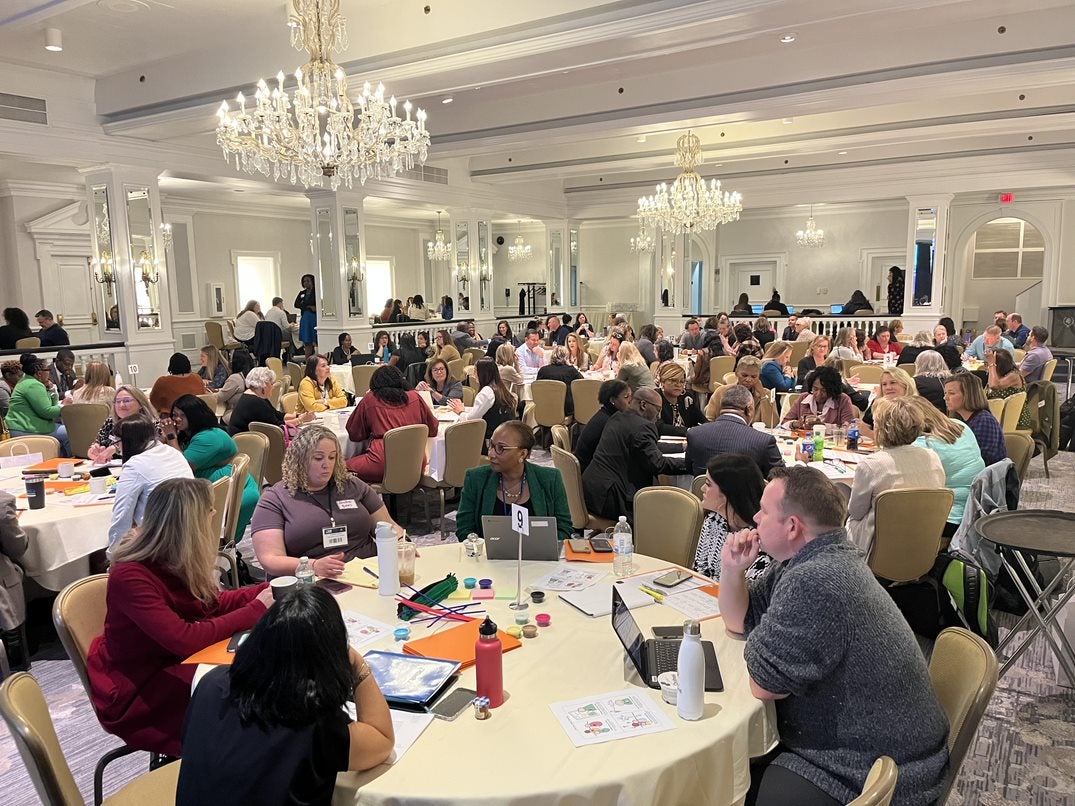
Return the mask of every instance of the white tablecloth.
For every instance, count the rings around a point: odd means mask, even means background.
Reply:
[[[346,391],[353,395],[355,390],[351,364],[344,365],[330,365],[331,378]]]
[[[584,804],[595,806],[686,804],[724,805],[740,802],[749,785],[749,760],[770,750],[777,741],[774,709],[751,696],[741,643],[728,637],[719,618],[702,622],[703,638],[714,642],[726,690],[705,695],[705,715],[695,723],[678,719],[674,707],[661,702],[660,692],[644,686],[631,666],[606,617],[591,619],[549,593],[543,605],[531,605],[529,613],[550,613],[553,622],[534,639],[522,639],[523,646],[504,655],[504,681],[509,697],[488,721],[476,721],[470,709],[451,722],[435,720],[397,764],[338,776],[333,803],[371,806],[473,804]],[[675,723],[675,730],[576,749],[549,709],[550,703],[625,689],[648,693]],[[423,548],[415,569],[423,585],[447,574],[492,578],[498,596],[515,592],[516,563],[464,561],[459,545]],[[340,606],[396,625],[394,600],[357,587],[339,597]],[[684,617],[667,606],[655,605],[633,612],[646,636],[652,626],[679,623]],[[494,599],[487,604],[488,614],[503,628],[514,623],[507,599]],[[523,563],[523,586],[545,574],[553,563]],[[668,565],[636,554],[635,562],[641,572]],[[401,645],[388,638],[363,648],[402,651]],[[475,688],[474,667],[462,672],[458,685]],[[424,624],[411,627],[415,638],[430,634]],[[580,565],[594,570],[603,566],[589,563]]]

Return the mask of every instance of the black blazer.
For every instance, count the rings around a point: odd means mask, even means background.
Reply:
[[[688,473],[697,474],[704,472],[709,460],[719,454],[741,454],[751,457],[757,462],[763,477],[767,478],[772,467],[782,465],[783,461],[774,436],[755,429],[734,415],[724,414],[713,421],[691,429],[687,433],[687,443],[686,456]]]
[[[615,410],[602,406],[591,418],[583,428],[574,446],[574,453],[580,464],[580,471],[584,472],[592,460],[604,429]]]
[[[700,407],[697,396],[690,393],[686,393],[679,398],[680,403],[679,408],[681,417],[686,426],[682,427],[673,426],[674,412],[672,406],[662,393],[662,409],[658,427],[659,434],[663,436],[685,436],[688,429],[707,422]]]
[[[941,412],[947,415],[947,409],[944,397],[944,384],[941,378],[926,376],[915,376],[914,380],[919,395],[927,399]]]

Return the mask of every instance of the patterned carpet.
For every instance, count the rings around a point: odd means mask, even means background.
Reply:
[[[1052,656],[1040,637],[1014,668],[1002,678],[963,766],[948,806],[1075,806],[1075,689],[1056,687]],[[33,607],[31,628],[43,642],[33,659],[33,672],[44,689],[62,747],[86,801],[92,802],[92,769],[102,753],[120,743],[100,730],[78,678],[53,637],[48,635],[47,602]],[[1054,508],[1075,512],[1075,454],[1063,453],[1050,463],[1051,480],[1045,479],[1040,460],[1035,460],[1023,489],[1022,508]],[[5,726],[0,725],[0,801],[7,806],[31,806],[40,803]],[[148,768],[148,755],[140,753],[110,764],[105,783],[106,794]],[[440,541],[439,532],[414,536],[421,545]],[[534,458],[541,464],[551,464],[547,453],[541,452]],[[416,528],[423,519],[420,504],[413,514]]]

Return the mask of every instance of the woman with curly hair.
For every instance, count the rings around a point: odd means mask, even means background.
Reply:
[[[363,481],[348,473],[340,446],[333,432],[318,424],[311,424],[301,430],[285,451],[281,481],[264,491],[251,523],[253,545],[259,562],[269,577],[295,574],[301,557],[310,557],[315,575],[322,577],[338,577],[343,571],[345,562],[355,557],[375,556],[374,530],[379,521],[391,523],[402,536],[402,529],[396,525],[379,495]],[[346,541],[338,545],[325,539],[323,530],[332,526],[346,526]]]
[[[793,428],[809,428],[815,425],[823,424],[829,427],[846,426],[854,416],[853,408],[850,398],[843,390],[843,379],[834,368],[823,366],[808,374],[805,386],[810,392],[802,395],[785,416],[783,422],[792,424]]]

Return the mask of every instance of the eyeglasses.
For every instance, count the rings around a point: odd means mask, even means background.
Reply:
[[[521,448],[523,446],[514,446],[494,443],[489,446],[490,451],[498,455],[502,455],[508,450]]]
[[[117,397],[113,402],[117,405],[128,405],[133,404],[137,402],[134,398],[121,398]]]

